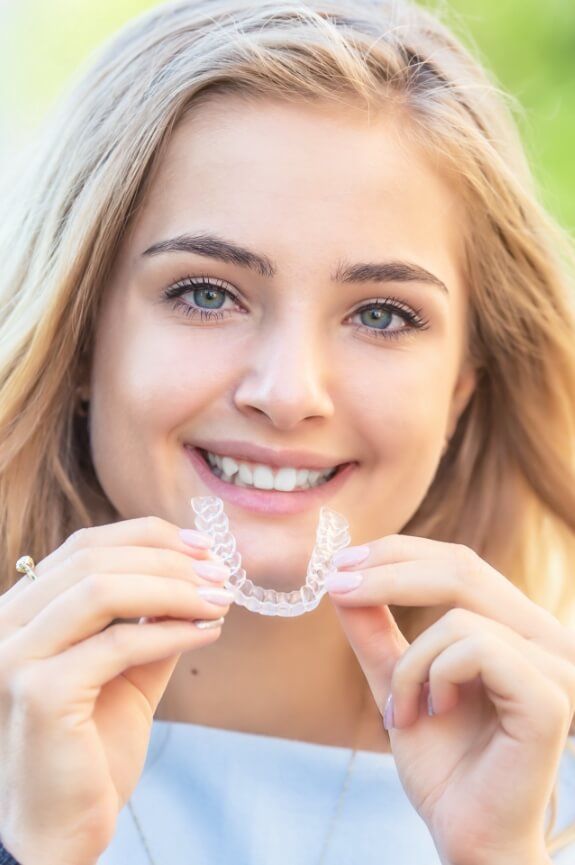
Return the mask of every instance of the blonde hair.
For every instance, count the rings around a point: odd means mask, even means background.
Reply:
[[[161,6],[136,20],[112,40],[70,94],[19,184],[13,184],[9,215],[3,219],[0,348],[0,529],[5,585],[11,580],[12,563],[23,550],[40,559],[76,528],[112,514],[92,472],[84,424],[77,414],[77,385],[89,359],[99,297],[124,232],[141,203],[174,128],[197,101],[218,92],[294,100],[359,101],[369,107],[392,106],[405,120],[405,130],[452,175],[467,206],[467,277],[471,294],[470,349],[478,371],[478,384],[423,503],[404,531],[467,544],[502,570],[531,597],[565,619],[575,604],[575,585],[567,579],[575,564],[575,326],[568,287],[574,257],[569,242],[540,207],[508,107],[480,67],[439,20],[415,5],[397,0],[310,0],[301,3],[239,0],[190,0]]]

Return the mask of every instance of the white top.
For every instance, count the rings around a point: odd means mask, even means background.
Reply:
[[[327,834],[331,836],[323,865],[349,865],[358,861],[364,865],[441,865],[428,830],[403,793],[392,755],[359,751],[349,770],[351,750],[184,724],[155,721],[146,766],[131,802],[156,865],[318,865]],[[151,865],[128,806],[121,812],[113,841],[98,865]],[[575,758],[566,753],[560,772],[559,827],[575,821]],[[555,856],[557,865],[575,865],[575,843]],[[334,823],[334,812],[339,801],[339,811]]]

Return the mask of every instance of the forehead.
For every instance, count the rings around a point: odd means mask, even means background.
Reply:
[[[394,254],[411,254],[415,245],[422,254],[442,251],[446,268],[462,270],[464,209],[454,184],[413,141],[399,112],[370,110],[349,104],[288,102],[220,95],[193,108],[175,130],[135,224],[133,235],[139,246],[192,230],[210,230],[240,238],[244,243],[266,244],[268,253],[299,250],[313,252],[315,261],[332,256],[335,248],[366,258],[392,245]]]

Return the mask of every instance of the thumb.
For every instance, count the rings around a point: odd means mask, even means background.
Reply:
[[[337,614],[343,629],[365,675],[378,707],[382,713],[389,693],[392,674],[396,663],[408,647],[408,642],[401,632],[388,606],[366,607],[341,607],[335,604]]]
[[[124,677],[130,681],[145,696],[154,714],[178,662],[182,654],[177,654],[164,659],[133,667],[124,673]]]

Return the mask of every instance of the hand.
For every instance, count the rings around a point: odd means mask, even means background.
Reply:
[[[428,826],[444,863],[459,865],[534,865],[549,862],[544,843],[545,813],[575,708],[575,637],[550,614],[532,602],[499,573],[464,546],[395,535],[370,544],[368,558],[352,567],[341,566],[331,582],[350,581],[350,572],[361,572],[363,578],[356,589],[330,592],[344,628],[366,676],[380,710],[394,726],[390,731],[391,746],[406,793]],[[387,605],[439,608],[440,618],[409,645],[397,625]],[[428,715],[428,700],[434,716]]]
[[[0,599],[0,836],[5,846],[24,865],[92,865],[112,839],[118,812],[129,798],[143,767],[154,713],[180,654],[214,642],[222,629],[199,630],[193,620],[217,619],[227,612],[226,592],[213,582],[224,582],[228,573],[221,563],[209,585],[222,593],[221,604],[208,603],[197,591],[204,581],[199,574],[210,552],[185,544],[176,527],[154,517],[81,530],[37,566],[38,581],[32,582],[26,576]]]

